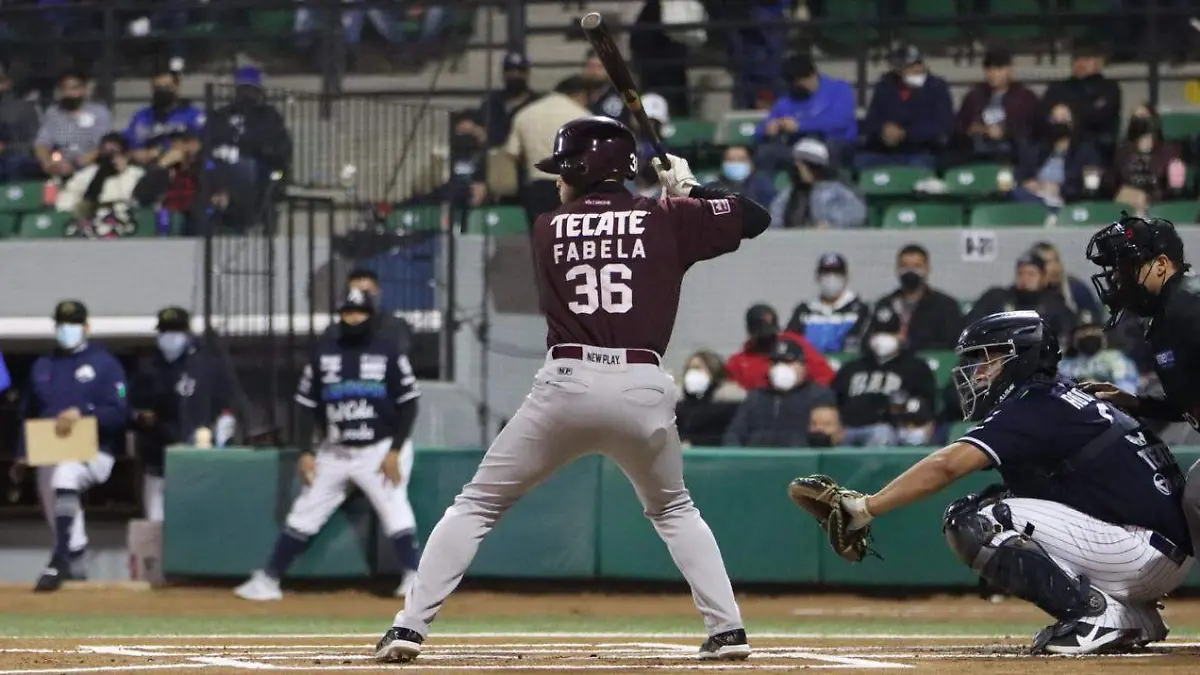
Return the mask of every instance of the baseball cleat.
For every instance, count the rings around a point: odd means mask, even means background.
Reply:
[[[234,589],[235,595],[246,600],[257,601],[277,601],[283,599],[279,580],[271,577],[262,570],[255,570],[248,580]]]
[[[711,636],[700,646],[699,655],[700,660],[739,660],[746,659],[750,654],[751,650],[744,629],[736,629]]]
[[[419,633],[402,627],[392,627],[386,632],[377,645],[374,658],[378,661],[389,662],[406,662],[411,661],[421,654],[422,644],[424,639]]]
[[[405,598],[409,595],[416,580],[416,570],[406,570],[399,585],[394,592],[394,596],[398,598]]]
[[[1137,635],[1137,631],[1126,629],[1104,627],[1080,621],[1061,621],[1039,631],[1035,636],[1031,654],[1045,653],[1069,655],[1084,655],[1130,647]]]
[[[41,574],[35,585],[34,592],[53,592],[60,589],[65,576],[61,570],[52,564],[45,569]]]

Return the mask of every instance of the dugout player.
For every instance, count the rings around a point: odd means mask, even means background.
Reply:
[[[532,391],[490,447],[476,473],[429,536],[413,590],[375,651],[377,660],[406,661],[416,657],[440,607],[461,580],[483,538],[518,499],[548,476],[580,456],[600,452],[615,461],[633,484],[644,509],[690,586],[709,636],[699,650],[701,659],[744,659],[751,650],[717,543],[684,487],[680,443],[674,420],[676,385],[660,363],[673,329],[683,276],[692,264],[737,250],[742,239],[755,237],[767,228],[770,218],[763,206],[721,188],[700,186],[683,158],[671,157],[672,169],[658,172],[666,197],[660,201],[630,194],[623,184],[638,172],[636,137],[623,124],[605,117],[585,117],[566,123],[556,133],[552,155],[537,163],[540,169],[557,176],[562,207],[540,216],[533,227],[532,240],[539,290],[548,325],[546,362],[535,376]]]
[[[306,409],[298,440],[302,449],[298,468],[305,487],[293,504],[265,568],[253,572],[250,579],[235,589],[235,594],[250,601],[281,600],[280,579],[345,498],[351,483],[359,488],[372,505],[406,573],[395,594],[402,596],[411,584],[418,557],[415,518],[406,493],[413,460],[412,434],[420,391],[406,355],[399,352],[393,335],[382,332],[372,318],[376,308],[371,297],[359,289],[351,288],[339,310],[337,330],[325,332],[301,376],[294,401]],[[311,447],[315,422],[324,425],[324,439],[314,453]]]
[[[1091,278],[1101,300],[1112,314],[1106,329],[1114,328],[1126,311],[1145,320],[1145,338],[1155,357],[1155,368],[1164,392],[1164,396],[1136,396],[1122,391],[1112,383],[1087,383],[1083,386],[1100,399],[1107,401],[1140,418],[1167,421],[1185,421],[1200,432],[1200,279],[1189,273],[1190,264],[1186,263],[1183,242],[1171,222],[1161,219],[1145,219],[1123,214],[1122,218],[1094,235],[1088,245],[1087,258],[1103,270]],[[1183,502],[1193,540],[1200,538],[1200,461],[1188,473]]]
[[[960,439],[924,458],[877,493],[849,501],[850,529],[859,529],[875,518],[932,495],[971,472],[995,468],[1004,484],[953,502],[946,510],[942,529],[953,552],[994,588],[1031,602],[1057,620],[1034,637],[1033,651],[1076,655],[1131,647],[1164,639],[1168,633],[1156,601],[1181,584],[1193,562],[1193,546],[1180,504],[1184,479],[1172,453],[1154,433],[1119,409],[1084,392],[1074,381],[1057,375],[1060,352],[1057,338],[1035,311],[990,314],[967,327],[955,348],[961,362],[952,373],[965,418],[979,423]]]

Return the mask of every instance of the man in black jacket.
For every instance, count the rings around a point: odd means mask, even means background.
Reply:
[[[1027,252],[1017,259],[1014,284],[1007,287],[994,287],[985,292],[973,306],[967,318],[968,324],[995,313],[1022,310],[1035,310],[1061,341],[1068,342],[1075,323],[1075,315],[1067,307],[1062,295],[1049,289],[1045,262],[1037,253]]]
[[[540,96],[529,87],[530,63],[523,53],[514,51],[505,55],[502,74],[503,88],[491,92],[483,99],[476,116],[486,127],[487,147],[501,147],[507,139],[512,127],[512,118],[520,109]]]
[[[900,338],[901,322],[899,316],[888,307],[878,307],[866,332],[862,356],[843,365],[836,375],[832,387],[837,397],[842,421],[846,429],[844,444],[851,446],[883,446],[896,444],[895,433],[890,421],[889,408],[892,396],[901,391],[930,400],[936,395],[935,379],[929,365],[910,348],[902,346]]]
[[[914,350],[937,349],[952,349],[964,326],[961,309],[955,299],[929,285],[930,264],[928,250],[917,244],[908,244],[898,251],[896,270],[900,288],[878,301],[876,307],[888,307],[899,316],[901,324],[900,335],[904,344]]]
[[[836,405],[835,397],[829,389],[808,380],[804,362],[804,351],[796,342],[781,340],[776,344],[769,376],[770,387],[752,390],[740,406],[724,436],[724,446],[759,447],[806,447],[808,442],[810,415],[813,409],[820,406]]]
[[[1119,83],[1102,75],[1105,54],[1101,48],[1091,45],[1080,45],[1073,51],[1072,76],[1066,79],[1050,83],[1042,99],[1042,114],[1039,119],[1050,120],[1049,112],[1058,104],[1066,104],[1071,110],[1076,127],[1081,139],[1092,142],[1105,160],[1111,161],[1120,127],[1121,103],[1121,91]]]

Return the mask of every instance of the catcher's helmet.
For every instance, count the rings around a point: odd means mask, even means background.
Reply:
[[[555,136],[552,155],[534,164],[539,170],[560,176],[565,184],[578,188],[586,188],[608,179],[628,180],[635,177],[638,167],[636,138],[629,128],[614,119],[606,117],[583,117],[569,122],[560,127]]]
[[[1147,292],[1139,275],[1141,265],[1163,254],[1185,272],[1189,267],[1184,261],[1183,243],[1171,221],[1155,218],[1145,219],[1122,212],[1122,217],[1093,236],[1089,242],[1086,254],[1090,262],[1101,267],[1102,271],[1090,277],[1101,300],[1110,311],[1111,317],[1105,327],[1110,328],[1119,321],[1124,310],[1131,310],[1142,316],[1153,313],[1155,296]]]
[[[1038,374],[1052,377],[1056,374],[1060,355],[1060,347],[1056,336],[1035,311],[1015,311],[992,314],[974,322],[963,331],[955,348],[960,362],[953,370],[953,377],[965,420],[980,421],[1020,386]]]

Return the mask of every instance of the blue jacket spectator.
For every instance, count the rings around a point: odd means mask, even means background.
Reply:
[[[819,294],[812,300],[800,303],[794,310],[787,326],[787,330],[803,335],[822,353],[831,353],[859,349],[862,338],[870,319],[870,308],[856,293],[848,288],[848,265],[844,255],[834,252],[821,255],[816,271],[816,278]]]
[[[2,353],[0,353],[0,393],[2,393],[11,387],[12,382],[10,374],[6,366]]]
[[[725,150],[720,177],[714,183],[734,192],[741,194],[764,206],[769,206],[775,198],[777,190],[771,177],[763,172],[757,171],[754,163],[751,159],[749,150],[744,146],[730,146]]]
[[[790,146],[802,136],[818,136],[827,142],[855,142],[858,135],[855,94],[850,83],[818,73],[810,55],[801,54],[791,58],[785,68],[785,74],[789,78],[790,90],[778,99],[757,129],[756,138],[761,141],[765,139],[778,139]]]
[[[860,152],[854,160],[859,169],[888,164],[903,164],[934,167],[937,153],[943,149],[955,130],[955,114],[948,84],[945,80],[928,72],[920,52],[916,47],[908,46],[898,51],[891,59],[895,70],[884,75],[875,85],[870,105],[862,129],[866,152]]]
[[[152,103],[133,114],[125,133],[131,152],[131,158],[135,164],[144,165],[153,161],[170,146],[172,133],[190,132],[197,136],[201,134],[205,121],[204,111],[179,97],[180,78],[178,73],[163,69],[153,75],[151,80],[152,94]]]

